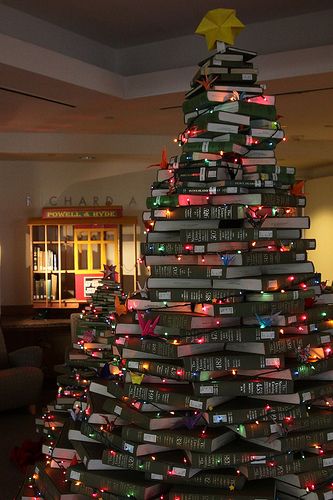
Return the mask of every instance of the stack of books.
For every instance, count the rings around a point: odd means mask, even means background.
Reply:
[[[308,259],[308,251],[315,249],[315,240],[303,238],[303,230],[309,228],[309,219],[302,214],[306,201],[293,167],[279,166],[274,148],[285,137],[277,116],[273,95],[266,95],[264,87],[256,82],[258,75],[251,62],[256,53],[232,47],[223,48],[200,64],[184,103],[185,130],[179,135],[181,152],[158,171],[143,217],[147,232],[146,240],[142,245],[142,257],[149,271],[146,287],[128,299],[127,306],[134,320],[125,321],[114,313],[115,297],[119,291],[115,282],[103,283],[79,328],[76,349],[69,354],[67,364],[72,371],[62,373],[65,390],[82,390],[83,383],[66,386],[66,377],[75,377],[75,370],[92,370],[88,387],[83,388],[87,398],[84,406],[71,405],[71,424],[59,424],[58,438],[49,451],[50,466],[56,468],[55,455],[70,462],[66,476],[72,494],[106,499],[117,498],[188,500],[274,500],[277,491],[280,499],[313,498],[332,499],[331,479],[333,471],[333,370],[332,341],[333,301],[330,293],[322,293],[321,279]]]
[[[292,167],[278,166],[274,148],[284,135],[277,117],[273,96],[265,95],[263,87],[255,84],[256,72],[248,72],[254,53],[228,48],[203,63],[194,79],[200,81],[188,94],[183,106],[186,128],[179,138],[182,151],[158,171],[143,217],[147,233],[146,242],[142,244],[142,258],[149,270],[146,293],[129,298],[128,306],[136,320],[132,323],[118,322],[110,341],[113,355],[120,357],[121,379],[109,380],[100,392],[105,397],[102,407],[109,417],[112,429],[101,431],[92,425],[90,435],[100,443],[98,457],[111,471],[89,472],[79,466],[70,472],[87,486],[112,492],[116,474],[114,468],[136,471],[129,476],[133,482],[141,480],[160,488],[156,495],[167,495],[172,499],[275,498],[276,478],[282,485],[290,476],[321,471],[332,464],[333,415],[330,409],[333,395],[332,374],[332,332],[333,306],[321,296],[320,278],[306,252],[315,249],[315,241],[303,238],[303,230],[309,227],[309,219],[301,214],[306,201]],[[139,490],[132,493],[139,498],[151,498]],[[207,89],[208,74],[215,80]],[[226,72],[213,71],[222,67]]]

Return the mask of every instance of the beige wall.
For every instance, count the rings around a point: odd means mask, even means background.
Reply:
[[[309,215],[311,224],[310,229],[306,231],[305,237],[309,238],[315,238],[317,242],[317,250],[309,252],[309,259],[313,261],[316,271],[322,273],[322,279],[332,281],[333,277],[333,177],[320,177],[322,178],[308,180],[305,184],[305,194],[307,197],[307,205],[305,211],[305,215]]]
[[[149,194],[149,188],[156,175],[156,169],[147,169],[147,160],[115,160],[113,164],[40,162],[0,162],[0,214],[1,274],[1,305],[14,305],[29,304],[29,277],[27,253],[28,245],[26,226],[27,218],[40,216],[42,207],[48,205],[51,197],[57,197],[59,206],[63,205],[65,198],[72,198],[72,203],[77,204],[83,196],[88,204],[92,202],[93,196],[98,196],[102,205],[106,196],[112,196],[114,204],[123,205],[125,215],[136,215],[141,222],[141,212],[145,209],[145,199]],[[317,239],[317,250],[309,253],[309,259],[314,262],[316,271],[321,272],[323,279],[333,280],[333,176],[306,181],[305,189],[308,203],[304,213],[311,217],[311,227],[304,236]],[[26,195],[31,197],[31,206],[26,205]],[[111,171],[118,175],[110,175]],[[119,172],[126,172],[122,176]]]
[[[106,196],[113,197],[113,204],[122,205],[125,215],[137,215],[140,222],[142,211],[145,207],[145,199],[149,194],[149,187],[156,174],[156,169],[147,169],[147,162],[142,160],[120,161],[111,164],[40,162],[0,162],[0,208],[1,282],[1,305],[21,305],[30,303],[28,258],[27,220],[32,217],[40,217],[42,207],[48,205],[51,197],[58,198],[59,206],[63,206],[65,198],[71,198],[73,205],[79,203],[82,196],[88,204],[92,203],[93,196],[98,196],[102,205]],[[27,207],[26,200],[28,194],[31,199],[31,206]],[[128,172],[122,175],[110,175],[110,172]]]

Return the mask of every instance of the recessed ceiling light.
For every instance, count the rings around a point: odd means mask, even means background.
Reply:
[[[80,156],[79,159],[84,160],[93,160],[97,157],[94,156],[86,155],[84,156]]]

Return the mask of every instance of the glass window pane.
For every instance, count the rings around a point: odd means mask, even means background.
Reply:
[[[45,239],[45,226],[32,226],[32,237],[33,241],[44,241]]]
[[[116,245],[113,243],[106,243],[105,246],[105,250],[106,264],[109,265],[114,264],[116,261],[117,263],[116,254]]]
[[[64,225],[60,227],[60,240],[63,241],[72,241],[74,240],[74,236],[73,227],[72,225]]]
[[[82,244],[78,245],[78,269],[82,270],[87,269],[88,269],[88,245],[86,244]]]
[[[66,244],[62,243],[61,246],[61,269],[63,270],[70,269],[74,269],[74,253],[73,244]]]
[[[92,258],[92,265],[93,269],[100,270],[101,268],[101,244],[91,244]]]
[[[104,240],[109,240],[113,241],[114,239],[114,232],[112,231],[104,231]]]
[[[80,241],[88,241],[88,231],[86,230],[78,230],[77,233],[77,239]]]
[[[61,298],[64,299],[74,298],[75,296],[75,274],[73,273],[62,273],[61,276]]]
[[[93,241],[100,240],[101,238],[101,232],[99,231],[92,231],[90,234],[90,239]]]
[[[52,226],[47,226],[47,239],[48,241],[52,241],[54,242],[58,240],[58,226],[54,225],[50,225]]]

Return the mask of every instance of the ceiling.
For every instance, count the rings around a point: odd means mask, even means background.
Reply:
[[[5,64],[0,62],[0,107],[1,111],[0,134],[64,134],[118,134],[176,137],[184,126],[181,108],[184,92],[163,92],[133,99],[127,99],[68,81],[48,76],[39,71],[24,69],[17,64]],[[107,0],[57,0],[52,2],[43,0],[0,0],[0,5],[16,9],[19,14],[23,12],[85,37],[116,49],[126,48],[192,34],[203,16],[211,8],[221,7],[221,1],[205,0],[167,0],[143,0],[139,2]],[[331,71],[309,74],[267,81],[268,92],[277,95],[277,109],[287,136],[287,142],[277,148],[277,155],[282,164],[296,165],[306,177],[333,174],[333,66]],[[316,12],[332,8],[332,1],[282,0],[269,4],[264,0],[254,0],[247,2],[234,0],[223,3],[223,7],[236,9],[238,17],[246,24],[250,24]],[[69,161],[82,159],[82,151],[66,153],[54,150],[45,152],[37,151],[0,151],[0,160]],[[106,161],[109,154],[88,150],[95,160]],[[167,53],[159,56],[167,58]]]
[[[280,0],[268,3],[267,0],[229,0],[225,1],[217,0],[113,0],[41,0],[2,0],[1,3],[42,19],[61,27],[115,48],[129,47],[177,37],[193,33],[202,18],[208,10],[222,7],[236,9],[238,17],[246,24],[262,22],[267,20],[299,15],[332,8],[332,0],[322,0],[315,2],[311,0]]]

